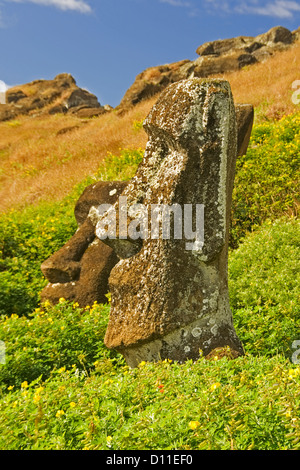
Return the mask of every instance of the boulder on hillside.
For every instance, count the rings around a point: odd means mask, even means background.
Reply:
[[[11,90],[8,92],[6,92],[6,97],[8,105],[10,103],[15,103],[19,101],[21,99],[23,99],[27,97],[23,91],[22,90],[12,91]]]
[[[82,106],[93,108],[100,108],[100,104],[96,96],[90,93],[86,90],[80,89],[81,88],[77,88],[73,90],[72,90],[68,97],[65,100],[65,104],[68,109],[71,108],[75,107]]]
[[[187,60],[161,66],[151,67],[139,74],[132,85],[126,92],[117,109],[121,113],[143,100],[160,92],[170,84],[185,79],[194,77],[203,78],[238,70],[242,68],[259,62],[263,62],[275,53],[290,47],[300,36],[299,29],[293,32],[281,26],[276,26],[265,33],[255,37],[249,36],[244,36],[207,42],[198,47],[196,51],[200,57],[193,61]]]
[[[12,119],[19,115],[31,115],[65,113],[71,112],[73,114],[77,114],[81,117],[89,117],[101,114],[108,111],[104,107],[100,105],[96,96],[88,91],[78,87],[74,78],[69,74],[58,74],[53,80],[36,80],[29,83],[8,89],[6,93],[6,105],[1,105],[0,110],[0,121]]]
[[[255,38],[258,42],[265,44],[271,43],[276,44],[276,43],[291,44],[293,41],[293,35],[291,31],[281,26],[277,26],[272,28],[267,32],[260,35]]]
[[[292,34],[293,38],[293,42],[298,41],[300,38],[300,26],[299,28],[293,31]]]
[[[240,37],[226,39],[222,40],[218,40],[205,43],[197,48],[196,52],[199,56],[214,55],[220,56],[221,55],[226,54],[235,50],[239,49],[243,49],[252,43],[254,39],[253,37],[240,36]]]
[[[243,51],[247,53],[251,53],[262,47],[267,45],[271,47],[280,43],[287,45],[291,44],[293,41],[293,33],[286,28],[279,26],[272,28],[267,32],[255,37],[250,37],[242,36],[234,38],[213,41],[203,44],[196,49],[196,53],[200,56],[226,56],[235,52]]]
[[[171,83],[187,78],[193,72],[192,62],[189,60],[183,60],[178,62],[165,65],[150,67],[138,74],[133,84],[126,92],[121,102],[117,108],[117,110],[121,110],[128,109],[141,101],[150,97],[162,91],[165,87]]]

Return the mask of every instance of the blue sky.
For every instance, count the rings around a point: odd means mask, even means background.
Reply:
[[[148,67],[188,59],[193,60],[197,58],[195,51],[197,47],[207,41],[244,35],[255,36],[266,31],[274,26],[281,25],[293,30],[300,26],[300,1],[289,0],[112,0],[0,0],[0,80],[11,86],[39,79],[50,79],[60,73],[72,73],[78,85],[96,94],[101,104],[109,104],[115,107],[120,102],[125,92],[133,82],[136,75]]]

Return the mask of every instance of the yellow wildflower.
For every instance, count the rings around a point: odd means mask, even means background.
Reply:
[[[21,387],[22,388],[27,388],[28,387],[28,383],[29,382],[26,381],[22,382]]]
[[[198,421],[190,421],[189,424],[190,429],[194,430],[198,428],[200,426],[200,422]]]
[[[113,383],[113,380],[109,379],[105,381],[104,384],[104,385],[108,385]]]
[[[217,389],[217,388],[221,386],[222,385],[218,382],[213,384],[212,384],[210,388],[211,391],[213,391]]]
[[[36,394],[35,396],[34,394],[33,401],[36,405],[41,399],[41,396],[39,394]]]
[[[64,415],[66,413],[62,410],[58,410],[56,414],[57,419],[58,418]]]

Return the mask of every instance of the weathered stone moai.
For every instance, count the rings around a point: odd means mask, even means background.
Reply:
[[[96,236],[113,249],[120,259],[111,272],[109,283],[112,299],[110,318],[104,342],[108,348],[114,348],[123,354],[128,364],[134,368],[140,361],[156,361],[168,358],[179,361],[198,358],[200,349],[205,356],[218,347],[228,346],[239,355],[243,355],[243,348],[234,328],[229,304],[227,275],[228,243],[231,201],[237,153],[237,122],[235,108],[229,83],[225,80],[189,79],[170,85],[160,96],[144,123],[144,127],[149,137],[144,157],[134,178],[128,183],[121,196],[112,207],[91,208],[89,217],[96,226]],[[253,108],[244,108],[244,121],[248,119],[248,128],[241,131],[239,139],[239,153],[248,144],[249,122],[253,116]],[[162,231],[157,226],[160,217],[153,218],[160,212]]]
[[[87,187],[77,202],[74,212],[78,227],[76,233],[63,247],[42,263],[41,270],[49,282],[41,293],[41,301],[49,301],[53,304],[57,303],[62,296],[67,300],[77,302],[82,308],[95,302],[102,303],[107,302],[106,294],[108,293],[108,280],[111,269],[120,260],[112,249],[95,237],[95,228],[88,216],[90,208],[94,205],[105,204],[113,204],[126,186],[127,182],[120,182],[98,182]]]

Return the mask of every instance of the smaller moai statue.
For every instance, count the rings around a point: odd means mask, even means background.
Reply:
[[[127,182],[116,181],[106,182],[99,181],[87,187],[78,200],[75,206],[74,212],[78,227],[75,233],[66,244],[42,263],[41,268],[43,274],[49,282],[41,292],[41,302],[48,301],[53,304],[58,303],[60,298],[79,303],[80,308],[91,305],[96,301],[100,303],[107,303],[108,279],[112,268],[119,260],[114,251],[95,236],[95,228],[88,216],[90,208],[94,205],[105,204],[113,204],[126,186]]]

